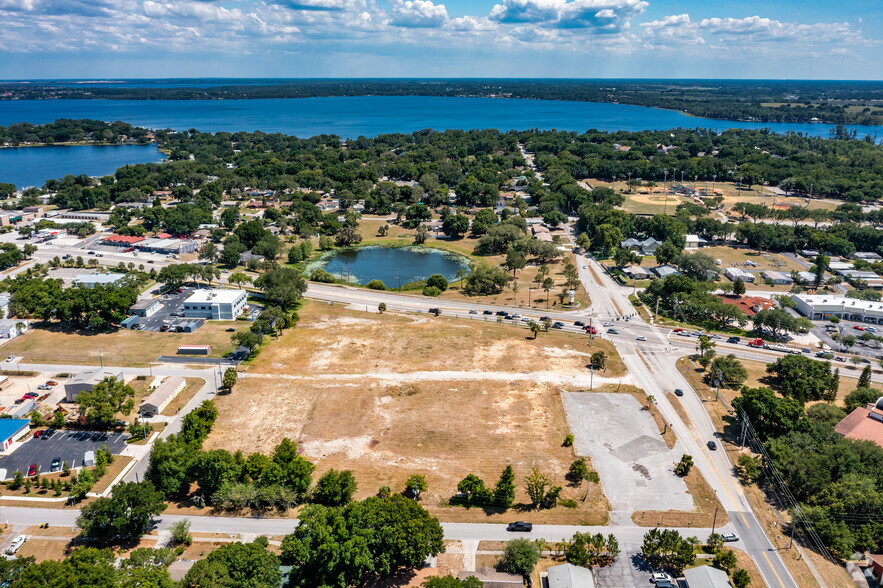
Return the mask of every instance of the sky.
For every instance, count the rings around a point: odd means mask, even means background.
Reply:
[[[883,2],[876,0],[453,0],[185,0],[0,0],[0,79],[77,79],[205,77],[325,77],[726,78],[883,80]]]

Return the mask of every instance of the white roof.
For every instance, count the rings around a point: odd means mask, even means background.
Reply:
[[[731,586],[727,573],[722,570],[708,566],[697,566],[697,567],[685,570],[684,577],[689,588],[730,588]]]
[[[125,277],[125,274],[112,273],[108,274],[85,274],[76,276],[73,283],[82,284],[112,284]]]
[[[872,312],[875,314],[883,314],[883,302],[855,299],[842,296],[822,295],[792,294],[792,299],[798,302],[802,302],[817,311],[833,311],[838,312],[842,310],[856,312]]]
[[[246,297],[246,290],[216,289],[202,289],[196,291],[189,297],[185,301],[186,304],[213,303],[226,303],[231,304],[236,302],[241,298]]]
[[[562,564],[564,565],[552,566],[547,569],[549,588],[594,588],[595,584],[591,570],[586,568],[569,564]]]

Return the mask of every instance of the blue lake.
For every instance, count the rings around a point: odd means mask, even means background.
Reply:
[[[125,145],[123,146],[58,146],[11,148],[0,149],[0,182],[11,183],[18,187],[41,186],[48,179],[60,178],[68,174],[98,176],[111,174],[118,168],[128,164],[155,162],[161,161],[165,156],[153,145]]]
[[[335,134],[345,138],[402,132],[407,133],[423,129],[498,129],[503,131],[533,129],[558,129],[582,132],[592,128],[607,131],[633,131],[699,127],[720,130],[731,128],[769,128],[777,132],[794,131],[816,136],[827,136],[831,125],[808,123],[759,123],[728,121],[691,117],[679,112],[618,104],[537,100],[408,96],[365,96],[292,99],[145,101],[129,100],[27,100],[0,101],[0,126],[20,122],[45,123],[61,118],[89,118],[108,121],[118,120],[150,128],[195,129],[212,132],[256,131],[279,132],[305,137],[321,134]],[[879,127],[850,127],[857,129],[860,135],[874,133]]]
[[[432,248],[393,248],[369,246],[352,249],[347,249],[336,252],[326,261],[317,263],[338,278],[348,273],[351,283],[365,284],[374,279],[381,280],[388,289],[394,289],[409,282],[426,279],[432,274],[441,274],[450,281],[454,280],[459,269],[463,268],[468,270],[468,258]]]

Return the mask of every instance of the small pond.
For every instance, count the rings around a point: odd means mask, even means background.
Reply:
[[[455,280],[459,268],[469,270],[469,261],[466,257],[436,249],[415,247],[396,248],[368,246],[338,251],[317,264],[339,278],[348,274],[350,283],[365,284],[374,279],[381,280],[390,290],[410,282],[427,279],[431,274],[441,274],[451,281]]]

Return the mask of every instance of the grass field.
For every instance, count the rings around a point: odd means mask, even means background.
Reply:
[[[178,394],[160,413],[165,416],[173,416],[190,401],[195,394],[205,385],[205,380],[201,378],[191,378],[189,377],[185,379],[185,388],[181,390]]]
[[[577,508],[559,507],[531,514],[531,520],[555,523],[605,524],[608,506],[599,485],[573,487],[564,478],[575,455],[561,444],[569,431],[560,396],[564,381],[573,375],[584,373],[589,351],[586,338],[562,333],[541,333],[535,341],[522,330],[494,323],[464,322],[448,319],[359,313],[310,302],[301,310],[301,323],[260,354],[246,377],[231,393],[215,399],[221,413],[205,447],[268,453],[284,436],[297,441],[303,454],[318,465],[317,476],[330,468],[352,470],[359,482],[358,499],[373,495],[384,484],[399,492],[412,474],[426,475],[430,487],[420,500],[432,512],[447,521],[504,521],[514,515],[487,510],[448,506],[459,481],[472,472],[493,486],[507,463],[515,468],[518,510],[528,509],[522,481],[535,465],[563,488],[562,497],[577,500]],[[606,376],[625,372],[618,357],[613,357]]]
[[[731,267],[739,263],[744,270],[773,270],[788,274],[792,271],[803,271],[807,269],[796,261],[781,254],[767,253],[760,254],[755,250],[744,248],[720,247],[704,247],[698,251],[716,259],[720,259],[722,263],[721,268]],[[744,265],[748,260],[756,263],[758,267],[748,267]],[[762,279],[758,276],[756,285],[763,286]]]
[[[211,357],[222,357],[230,353],[233,348],[227,328],[245,329],[250,324],[234,321],[206,321],[203,327],[192,333],[146,332],[122,329],[114,331],[96,333],[89,331],[63,332],[54,325],[48,328],[38,326],[4,345],[4,352],[21,356],[23,362],[66,364],[87,364],[99,366],[102,354],[104,363],[122,366],[142,366],[162,355],[175,355],[180,345],[208,344],[212,346]]]

